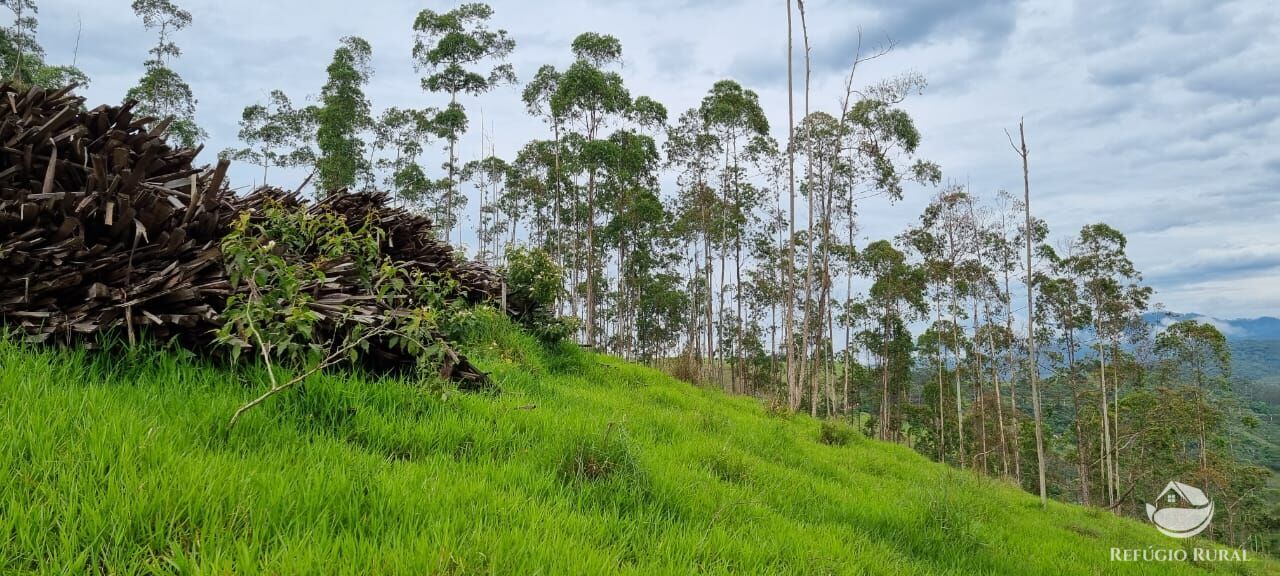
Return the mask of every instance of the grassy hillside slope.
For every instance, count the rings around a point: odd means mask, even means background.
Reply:
[[[1277,564],[1110,563],[1109,548],[1210,546],[1163,537],[1150,527],[1094,510],[1053,503],[1043,512],[1035,498],[1010,486],[931,463],[905,447],[862,439],[847,428],[827,428],[809,417],[770,415],[755,401],[692,387],[648,369],[567,348],[550,352],[496,319],[475,333],[471,353],[502,387],[501,395],[467,395],[393,379],[371,380],[359,375],[322,375],[254,410],[229,434],[224,423],[235,407],[261,390],[264,377],[254,368],[227,371],[169,353],[142,350],[126,357],[32,348],[0,342],[0,551],[0,573],[540,574],[843,573],[856,574],[1107,574],[1276,573]]]

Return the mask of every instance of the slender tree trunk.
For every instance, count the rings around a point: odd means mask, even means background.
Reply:
[[[559,136],[559,121],[553,118],[552,126],[554,145],[553,162],[554,174],[552,178],[553,187],[552,191],[554,206],[552,216],[552,225],[544,239],[546,249],[551,250],[553,242],[561,248],[553,251],[557,253],[557,258],[562,270],[566,267],[565,251],[563,244],[560,219],[562,210],[561,169],[561,144]],[[555,298],[555,310],[562,310],[561,294],[557,294]]]
[[[1081,502],[1084,506],[1089,506],[1091,502],[1090,479],[1090,470],[1087,454],[1086,438],[1081,417],[1082,411],[1080,390],[1075,378],[1075,348],[1074,325],[1074,316],[1068,311],[1066,317],[1066,327],[1065,334],[1067,342],[1067,380],[1072,392],[1075,415],[1074,422],[1077,441],[1077,473],[1080,480]]]
[[[1197,391],[1198,401],[1200,405],[1197,411],[1197,416],[1199,431],[1200,470],[1203,472],[1208,469],[1207,460],[1207,441],[1205,419],[1205,414],[1208,407],[1203,384],[1203,377],[1201,371],[1197,369]]]
[[[714,374],[717,369],[715,362],[716,357],[714,339],[712,265],[710,235],[709,208],[704,200],[702,207],[703,222],[704,226],[703,233],[703,247],[704,265],[703,274],[706,293],[705,297],[706,347],[705,357],[707,366],[705,368],[708,374],[703,376],[708,378],[710,374]]]
[[[793,322],[796,295],[795,282],[795,187],[794,106],[792,2],[787,0],[787,73],[788,95],[788,142],[787,146],[788,162],[789,218],[789,236],[787,246],[786,266],[787,282],[787,298],[784,321],[785,325],[786,365],[789,408],[793,412],[799,408],[799,398],[795,367],[794,327]]]
[[[688,243],[686,249],[688,253],[689,271],[689,290],[692,297],[689,299],[687,347],[687,355],[691,364],[696,358],[700,361],[701,356],[698,352],[700,338],[697,324],[700,314],[698,310],[700,306],[697,294],[697,265],[696,240],[691,239]]]
[[[951,351],[954,356],[953,371],[956,409],[957,415],[956,420],[958,457],[962,468],[966,467],[966,450],[964,434],[963,399],[961,385],[959,345],[960,337],[958,330],[958,321],[954,309],[954,285],[951,292],[952,305],[952,342]]]
[[[938,437],[937,442],[938,446],[939,462],[945,463],[945,394],[944,371],[944,358],[942,350],[943,343],[939,337],[935,351],[935,359],[938,369]],[[941,322],[941,288],[934,292],[935,326]]]
[[[1007,350],[1007,363],[1010,373],[1010,384],[1011,421],[1014,443],[1013,455],[1014,463],[1014,474],[1019,486],[1022,486],[1020,429],[1018,415],[1019,411],[1016,399],[1017,384],[1016,371],[1016,365],[1014,357],[1014,341],[1010,340]],[[1013,338],[1013,305],[1010,284],[1010,264],[1007,260],[1008,250],[1001,250],[1007,256],[1004,268],[1004,281],[1005,291],[1004,300],[1006,307],[1006,327],[1011,339]],[[1004,217],[1002,214],[1002,228]]]
[[[974,380],[979,417],[982,470],[989,473],[987,462],[989,452],[988,443],[989,431],[986,418],[986,403],[982,383],[984,376],[981,339],[979,337],[980,318],[978,312],[977,297],[972,298],[972,308],[974,320],[973,363]]]
[[[1119,410],[1118,399],[1120,383],[1119,377],[1116,374],[1116,369],[1113,361],[1112,398],[1113,403],[1111,412],[1113,421],[1112,426],[1114,440],[1113,445],[1112,463],[1113,473],[1113,483],[1116,501],[1119,502],[1122,494],[1120,480],[1121,476],[1119,455],[1120,451],[1121,438],[1119,424]],[[1113,350],[1118,350],[1118,342],[1113,348]],[[1123,512],[1118,508],[1118,512]]]
[[[813,257],[814,199],[813,170],[813,163],[811,145],[812,138],[806,138],[806,162],[807,214],[808,222],[806,230],[806,263],[804,312],[802,318],[802,344],[801,383],[805,381],[805,371],[812,346],[811,336],[813,332],[812,321]],[[797,0],[800,15],[804,46],[805,66],[804,118],[808,118],[810,112],[811,56],[805,7],[803,0]],[[817,383],[815,379],[812,385],[810,413],[816,417]],[[810,374],[809,378],[816,378]]]
[[[1009,474],[1009,457],[1003,411],[1003,399],[1001,389],[1001,382],[998,365],[996,359],[996,351],[994,339],[992,335],[989,339],[990,348],[992,352],[992,369],[993,383],[996,394],[997,419],[999,427],[999,439],[1002,463],[1002,474],[1007,477]]]
[[[743,352],[742,339],[744,327],[743,317],[742,270],[742,252],[741,237],[737,236],[735,243],[736,252],[735,263],[735,299],[737,307],[737,330],[734,337],[735,359],[735,371],[739,373],[735,379],[737,386],[736,392],[741,394],[746,392],[744,356]]]
[[[737,393],[746,393],[745,370],[742,341],[744,325],[743,321],[742,264],[742,241],[743,229],[735,227],[734,231],[735,251],[735,299],[737,316],[736,321],[736,331],[733,338],[733,354],[735,359],[732,377]],[[741,195],[738,184],[738,175],[739,171],[737,142],[736,136],[730,140],[733,153],[733,179],[731,183],[734,191],[733,196],[733,205],[736,211],[740,209]]]
[[[833,403],[834,392],[831,388],[832,382],[828,371],[830,363],[829,352],[834,350],[834,338],[831,305],[832,282],[830,256],[835,183],[828,178],[825,195],[822,204],[822,224],[823,232],[822,255],[821,288],[819,303],[819,318],[821,322],[825,317],[826,331],[826,340],[818,339],[821,349],[821,364],[824,377],[824,387],[827,391],[829,405]],[[824,171],[829,173],[832,169],[828,166]]]
[[[1039,387],[1039,373],[1035,329],[1035,315],[1032,261],[1033,232],[1030,202],[1028,152],[1026,144],[1024,124],[1021,120],[1019,124],[1020,140],[1020,148],[1016,148],[1022,160],[1024,181],[1024,202],[1026,225],[1027,315],[1028,313],[1028,340],[1029,344],[1028,367],[1031,388],[1038,467],[1039,494],[1042,506],[1047,508],[1046,467],[1043,433],[1043,425]]]
[[[509,240],[507,244],[508,247],[515,245],[520,219],[517,213],[509,212],[508,217],[511,227],[509,234]],[[505,257],[508,250],[504,247],[502,254],[502,263],[506,263]],[[532,235],[532,231],[530,231],[530,235]]]
[[[951,232],[948,233],[952,256],[952,269],[948,274],[950,282],[949,293],[950,302],[952,342],[949,348],[955,358],[953,366],[956,409],[957,447],[960,464],[962,468],[966,466],[966,450],[964,432],[963,399],[961,385],[960,362],[961,361],[959,352],[960,340],[958,317],[956,313],[957,308],[956,297],[956,286],[954,276],[954,260],[955,256],[954,240],[950,239]]]
[[[14,68],[11,75],[15,79],[21,82],[25,82],[22,73],[22,66],[24,54],[21,42],[14,42],[14,47],[17,48],[15,56]],[[19,2],[15,11],[15,21],[19,23],[22,21],[24,13],[25,3]],[[162,27],[161,36],[163,41],[163,29]]]
[[[595,230],[594,205],[595,180],[596,176],[594,167],[588,171],[587,193],[586,254],[586,342],[589,347],[596,345],[594,331],[596,302],[595,288],[594,235]]]
[[[480,194],[480,211],[476,222],[477,248],[477,258],[482,262],[487,263],[488,242],[486,232],[487,219],[485,215],[486,204],[490,203],[488,184],[488,178],[483,167],[477,174],[476,188]],[[481,134],[480,159],[484,159],[485,147],[485,136],[483,115],[482,111],[481,116]]]
[[[848,414],[849,408],[849,380],[853,346],[851,330],[852,318],[849,312],[848,303],[852,302],[852,280],[854,272],[854,264],[851,260],[848,264],[849,268],[846,277],[846,317],[844,321],[845,327],[845,360],[844,383],[844,402],[843,411]],[[849,202],[847,206],[847,216],[848,220],[847,233],[848,245],[851,251],[854,245],[855,209],[852,193],[850,193]]]
[[[886,313],[886,318],[882,323],[881,334],[882,332],[881,351],[881,372],[882,396],[880,410],[880,439],[885,440],[890,440],[889,415],[889,379],[888,375],[889,365],[888,355],[889,327]]]
[[[573,280],[574,290],[571,296],[572,316],[580,318],[583,311],[584,301],[577,289],[581,285],[584,268],[583,263],[583,238],[585,231],[584,224],[574,212],[571,222],[573,230],[572,239],[573,253],[572,258],[574,263],[573,268]],[[580,206],[582,201],[581,192],[581,187],[578,183],[578,176],[575,175],[571,201],[569,203],[570,210]]]
[[[721,339],[726,339],[724,334],[726,325],[725,317],[726,265],[726,254],[725,239],[722,233],[718,239],[719,249],[719,277],[717,331]],[[722,381],[724,364],[730,361],[733,350],[725,351],[723,346],[717,347],[719,361],[715,366],[716,381]],[[733,392],[734,383],[732,370],[730,370],[729,392]]]
[[[1107,497],[1108,506],[1114,506],[1115,502],[1114,471],[1111,456],[1112,448],[1107,390],[1105,348],[1099,343],[1098,350],[1100,385],[1100,404],[1103,466],[1104,476],[1106,481]],[[1095,312],[1095,334],[1099,334],[1100,328],[1097,318],[1100,310]]]
[[[773,294],[771,289],[770,308],[771,313],[770,332],[770,388],[773,388],[776,378],[785,382],[787,378],[787,374],[780,374],[777,368],[777,358],[779,353],[777,333],[778,329],[778,308],[781,301],[786,296],[784,288],[782,295]],[[777,237],[778,256],[780,260],[785,259],[786,251],[784,230],[779,221],[777,225]],[[776,182],[775,190],[775,202],[777,209],[777,214],[782,215],[783,204],[781,199],[780,182]],[[779,265],[776,271],[774,288],[784,287],[786,283],[783,277],[786,273]]]
[[[461,219],[455,210],[454,201],[455,190],[457,186],[456,179],[456,144],[457,140],[456,135],[449,138],[449,149],[448,172],[449,187],[446,194],[446,210],[448,210],[450,222],[445,231],[445,239],[448,241],[456,220],[459,232],[458,243],[460,246],[462,242]],[[450,101],[451,105],[456,103],[457,92],[452,92]]]

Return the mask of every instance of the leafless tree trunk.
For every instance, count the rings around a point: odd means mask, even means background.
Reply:
[[[805,298],[801,329],[802,357],[800,379],[802,386],[805,381],[807,362],[812,346],[811,338],[812,328],[812,300],[814,264],[813,254],[814,200],[813,167],[811,144],[811,138],[806,138],[806,160],[805,175],[807,186],[807,212],[808,224],[806,230],[806,243],[807,249],[805,283]],[[811,48],[807,31],[806,11],[803,0],[797,0],[800,15],[804,45],[805,67],[804,112],[802,122],[810,116],[811,63]],[[810,373],[807,377],[813,379],[810,397],[810,405],[811,416],[817,416],[817,378]]]
[[[787,246],[786,268],[787,280],[787,298],[784,321],[785,325],[786,365],[789,409],[794,412],[799,406],[798,384],[795,372],[795,355],[793,318],[796,293],[795,282],[795,176],[794,125],[793,44],[792,2],[787,0],[787,61],[788,103],[788,141],[787,145],[789,202],[789,236]]]
[[[1024,122],[1019,120],[1020,146],[1014,145],[1009,135],[1010,143],[1022,160],[1024,183],[1024,204],[1026,228],[1027,309],[1028,319],[1028,370],[1031,387],[1038,469],[1038,486],[1042,507],[1047,508],[1046,469],[1043,435],[1043,426],[1039,388],[1039,372],[1035,331],[1035,314],[1032,263],[1033,225],[1030,205],[1028,151],[1026,146]]]

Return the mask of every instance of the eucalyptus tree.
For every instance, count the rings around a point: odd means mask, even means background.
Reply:
[[[12,12],[13,20],[9,25],[0,27],[0,78],[18,85],[32,85],[51,89],[73,84],[83,86],[88,83],[88,77],[74,65],[50,65],[45,60],[45,51],[37,40],[38,6],[36,0],[0,0],[0,6]]]
[[[568,178],[570,171],[560,169],[562,164],[559,141],[533,140],[520,149],[511,163],[507,177],[506,190],[511,199],[502,206],[510,212],[508,218],[512,222],[510,242],[515,243],[515,231],[523,213],[527,217],[528,237],[531,243],[550,253],[554,253],[562,257],[567,251],[558,249],[563,239],[559,226],[561,219],[561,191],[572,188],[574,183]]]
[[[1113,370],[1112,379],[1111,398],[1108,397],[1107,362],[1108,358],[1119,353],[1118,340],[1124,327],[1130,324],[1131,319],[1142,314],[1146,309],[1151,289],[1140,285],[1141,276],[1125,253],[1127,241],[1120,232],[1105,224],[1094,224],[1083,227],[1076,243],[1077,249],[1070,263],[1074,272],[1082,279],[1082,293],[1091,310],[1095,337],[1095,352],[1098,358],[1102,449],[1102,460],[1108,504],[1115,505],[1120,493],[1116,446],[1114,445],[1119,415],[1113,411],[1118,406],[1119,386]]]
[[[709,134],[715,138],[722,155],[720,170],[720,207],[728,212],[719,218],[724,225],[719,231],[723,237],[717,239],[720,253],[720,280],[719,303],[723,330],[726,261],[725,254],[731,245],[734,251],[735,273],[735,298],[738,322],[734,334],[742,334],[743,304],[742,292],[743,239],[761,199],[755,187],[748,181],[743,165],[753,141],[768,139],[769,124],[755,92],[744,88],[734,80],[721,80],[714,84],[699,106],[698,112]],[[737,354],[738,341],[734,337],[730,341],[729,355]],[[736,391],[739,375],[736,369],[731,374],[731,385]]]
[[[1036,291],[1038,305],[1034,319],[1044,336],[1037,335],[1037,341],[1052,341],[1056,344],[1047,350],[1045,356],[1049,358],[1054,369],[1054,380],[1060,383],[1065,382],[1071,393],[1076,452],[1076,470],[1079,484],[1080,502],[1088,506],[1092,502],[1091,483],[1093,461],[1102,462],[1092,451],[1097,443],[1085,429],[1085,400],[1087,396],[1079,362],[1082,349],[1082,332],[1092,324],[1092,311],[1083,300],[1082,281],[1073,265],[1074,245],[1069,244],[1063,256],[1046,244],[1040,244],[1039,253],[1047,265],[1035,275],[1032,285]]]
[[[595,244],[595,233],[597,212],[596,199],[597,180],[609,157],[609,145],[603,137],[603,131],[611,124],[625,121],[632,106],[632,99],[623,82],[621,75],[605,67],[620,63],[622,55],[622,45],[616,37],[587,32],[575,38],[571,46],[576,61],[558,78],[550,103],[551,113],[558,118],[572,119],[581,141],[579,161],[586,173],[585,198],[586,218],[585,245],[585,338],[587,345],[595,345],[597,258]]]
[[[468,121],[463,105],[457,101],[460,95],[479,96],[501,85],[516,82],[515,70],[506,60],[515,48],[515,41],[502,29],[492,30],[487,26],[494,13],[488,5],[481,3],[466,3],[442,14],[425,8],[418,14],[413,24],[414,42],[412,56],[418,70],[428,73],[420,82],[425,91],[450,95],[448,104],[437,112],[435,123],[439,136],[448,143],[448,156],[443,166],[447,176],[443,184],[448,219],[440,222],[446,239],[450,236],[454,225],[459,223],[458,210],[465,205],[465,198],[459,198],[457,176],[459,169],[456,151],[458,142],[467,129]],[[462,231],[459,224],[459,243]]]
[[[910,94],[921,92],[926,85],[925,77],[917,74],[908,74],[875,83],[860,91],[854,91],[853,84],[858,64],[885,55],[891,46],[865,56],[859,50],[855,55],[846,83],[846,92],[841,102],[841,113],[835,126],[827,130],[829,136],[816,143],[831,150],[821,164],[827,167],[821,180],[827,189],[822,202],[824,285],[819,304],[820,310],[830,311],[830,255],[834,252],[846,269],[846,293],[852,289],[856,255],[854,238],[857,230],[857,210],[859,201],[879,196],[893,202],[903,199],[905,183],[911,182],[924,186],[935,186],[941,181],[941,169],[934,163],[918,157],[917,152],[922,138],[911,116],[899,106]],[[843,245],[832,232],[833,224],[843,221],[845,236]],[[811,155],[823,158],[824,153],[811,151]]]
[[[327,70],[327,80],[321,89],[319,106],[314,110],[317,126],[316,137],[319,154],[316,164],[318,183],[317,188],[321,195],[355,185],[358,178],[369,173],[372,167],[366,156],[368,145],[361,137],[362,132],[374,126],[369,103],[363,89],[373,75],[371,45],[361,37],[348,36],[341,39]]]
[[[545,189],[539,190],[538,195],[547,198],[538,206],[545,206],[550,222],[542,229],[545,233],[542,242],[545,249],[550,250],[553,243],[562,245],[566,243],[565,233],[560,221],[565,201],[564,193],[573,185],[565,182],[570,172],[562,169],[563,162],[562,132],[566,119],[559,114],[576,112],[563,109],[558,112],[552,107],[552,99],[557,92],[562,74],[553,65],[542,65],[522,91],[522,99],[529,114],[546,122],[551,130],[552,139],[548,145],[539,145],[522,151],[524,162],[518,158],[516,164],[528,168],[521,173],[528,174],[535,165],[540,166],[537,171],[544,174]],[[565,249],[554,250],[562,267],[567,267],[564,258],[569,251]],[[527,181],[525,188],[532,193],[535,186],[534,182]],[[551,162],[546,162],[548,150]]]
[[[765,210],[760,220],[760,225],[748,230],[748,256],[753,264],[746,272],[746,279],[738,296],[746,301],[747,315],[752,323],[762,323],[762,346],[767,341],[767,381],[756,389],[766,388],[769,395],[774,395],[773,385],[781,383],[785,386],[786,380],[785,372],[779,370],[779,329],[782,325],[778,310],[786,304],[786,245],[783,241],[787,223],[786,217],[777,194],[778,188],[774,187],[775,205]]]
[[[788,216],[783,199],[784,190],[789,186],[785,183],[788,158],[773,138],[755,139],[747,149],[752,162],[763,177],[764,185],[763,198],[772,195],[772,204],[764,206],[758,225],[748,230],[750,237],[750,258],[754,265],[748,272],[749,280],[745,288],[752,315],[762,320],[767,309],[769,378],[785,386],[789,384],[787,372],[778,370],[779,349],[779,329],[790,325],[785,319],[790,315],[784,310],[780,323],[779,308],[794,306],[794,300],[788,286],[790,275],[787,268],[791,265],[788,253],[791,239],[788,235]],[[783,363],[791,357],[783,351]],[[783,340],[789,342],[789,336],[784,331]]]
[[[927,309],[924,293],[926,277],[923,269],[908,262],[906,255],[887,240],[880,240],[871,243],[863,249],[859,260],[863,270],[872,280],[868,303],[878,329],[869,342],[879,356],[881,396],[878,434],[881,439],[895,440],[900,429],[900,404],[906,397],[906,387],[909,380],[913,342],[907,324],[926,315]]]
[[[844,185],[850,181],[848,174],[851,169],[841,148],[843,126],[839,119],[825,112],[813,112],[802,119],[797,129],[793,145],[804,151],[806,177],[801,187],[808,199],[807,207],[809,224],[805,232],[805,272],[806,284],[804,308],[798,336],[799,382],[809,384],[811,416],[817,414],[819,383],[819,371],[823,368],[821,351],[829,342],[824,339],[831,283],[829,257],[832,241],[832,202],[837,185]]]
[[[181,56],[181,50],[172,39],[172,35],[190,25],[192,21],[191,13],[180,8],[170,0],[134,0],[131,6],[133,11],[143,22],[144,28],[157,32],[157,43],[147,52],[151,55],[144,63],[144,73],[136,86],[127,91],[125,100],[137,101],[136,111],[142,115],[171,120],[165,132],[183,146],[194,147],[208,136],[195,122],[195,110],[197,102],[189,85],[169,65],[170,60]]]
[[[814,257],[814,195],[818,187],[814,184],[813,152],[810,148],[813,138],[805,142],[804,151],[806,158],[804,179],[805,183],[807,222],[804,235],[806,248],[805,279],[805,292],[801,325],[801,347],[799,351],[800,366],[797,382],[802,395],[805,382],[805,369],[808,364],[809,333],[812,325]],[[811,60],[811,48],[807,25],[807,15],[804,0],[797,0],[797,7],[799,12],[804,49],[804,99],[801,125],[810,118]],[[811,415],[816,416],[816,377],[810,375],[814,380],[812,391]],[[793,131],[789,144],[793,149],[797,147],[797,136]]]
[[[666,356],[676,344],[680,336],[690,294],[680,289],[681,275],[667,267],[655,268],[645,273],[631,272],[636,280],[629,284],[633,291],[635,312],[633,320],[634,339],[636,356],[640,361],[651,362],[657,358]]]
[[[955,265],[954,256],[942,226],[944,211],[948,209],[944,201],[947,193],[938,193],[919,217],[919,225],[909,228],[900,235],[900,242],[914,252],[925,275],[925,289],[932,302],[933,320],[921,338],[921,349],[930,355],[936,368],[937,382],[936,392],[938,412],[936,441],[940,461],[945,461],[947,441],[946,425],[947,417],[943,409],[949,409],[946,399],[946,375],[948,366],[959,363],[949,361],[953,357],[958,358],[959,348],[956,344],[959,329],[950,320],[943,318],[946,297],[951,286],[952,269]],[[956,454],[961,454],[962,448],[957,445]],[[955,399],[957,404],[960,400],[957,393]],[[958,426],[957,432],[963,432]]]
[[[239,123],[238,137],[245,147],[236,149],[227,149],[222,153],[223,157],[245,162],[262,167],[262,185],[268,185],[268,169],[272,167],[285,168],[310,165],[315,162],[315,152],[311,145],[315,132],[315,119],[308,109],[295,109],[287,95],[282,90],[272,90],[266,104],[253,104],[244,108]]]
[[[1009,475],[1009,455],[1005,430],[1004,395],[1001,391],[1000,366],[1000,348],[996,339],[1004,340],[1004,335],[992,322],[992,302],[998,295],[998,286],[989,251],[994,235],[983,212],[975,209],[972,194],[966,198],[966,225],[973,251],[961,269],[972,315],[973,335],[973,378],[978,411],[979,429],[982,434],[982,469],[990,472],[987,455],[993,452],[989,444],[993,426],[988,425],[987,407],[989,403],[983,384],[989,373],[995,398],[996,422],[996,441],[1000,450],[1001,474]]]
[[[947,367],[942,361],[944,340],[950,332],[946,327],[940,326],[941,321],[935,319],[916,339],[915,350],[924,359],[926,376],[921,389],[921,399],[933,417],[932,438],[933,447],[938,462],[946,462],[946,446],[944,438],[946,434],[945,417],[946,410],[945,401],[945,386],[944,375]],[[926,271],[926,294],[929,283]],[[937,374],[937,379],[932,378],[932,374]]]
[[[1014,328],[1014,305],[1011,278],[1017,267],[1019,246],[1017,235],[1017,219],[1020,214],[1020,206],[1008,192],[1001,190],[996,195],[996,211],[998,215],[998,232],[991,237],[993,255],[992,259],[1001,278],[1002,291],[999,297],[999,304],[1004,309],[1005,329],[1011,339],[1006,351],[1007,368],[1009,372],[1009,384],[1011,415],[1010,425],[1014,435],[1014,448],[1012,452],[1015,478],[1021,487],[1022,480],[1019,415],[1020,411],[1017,399],[1018,383],[1018,366],[1015,360],[1015,354],[1019,348]]]
[[[1231,347],[1223,333],[1211,324],[1192,319],[1179,321],[1164,327],[1154,338],[1155,363],[1151,373],[1156,386],[1139,389],[1124,398],[1121,405],[1134,414],[1136,430],[1145,449],[1135,455],[1142,470],[1151,471],[1137,483],[1141,490],[1154,490],[1169,477],[1194,478],[1197,485],[1212,491],[1218,507],[1210,533],[1214,539],[1240,546],[1265,548],[1269,536],[1273,547],[1276,522],[1274,501],[1268,502],[1267,483],[1275,477],[1267,468],[1254,465],[1246,452],[1240,450],[1240,436],[1255,435],[1260,421],[1230,390],[1233,380]]]
[[[679,262],[678,239],[674,236],[675,215],[669,211],[660,198],[655,169],[660,158],[651,138],[620,130],[612,139],[620,146],[620,158],[602,187],[613,202],[609,220],[601,230],[602,245],[616,249],[618,281],[613,300],[618,313],[614,339],[617,353],[625,357],[649,361],[673,345],[681,332],[681,322],[687,308],[686,295],[678,288],[680,281],[675,267]]]
[[[593,147],[594,152],[604,155],[597,196],[598,210],[606,218],[598,242],[601,254],[611,247],[616,255],[618,289],[613,292],[618,323],[615,327],[621,352],[627,357],[635,353],[634,330],[638,315],[636,287],[648,283],[650,275],[665,266],[672,217],[661,204],[659,197],[658,171],[661,165],[661,155],[654,138],[639,131],[625,128],[616,131],[606,140]],[[661,122],[665,117],[665,109],[655,110],[654,122]],[[602,272],[606,287],[608,274]]]
[[[961,399],[957,396],[948,397],[947,391],[951,376],[960,371],[961,366],[959,362],[949,360],[958,357],[967,349],[967,342],[960,329],[948,318],[935,314],[934,318],[917,339],[918,351],[931,360],[932,366],[929,372],[929,384],[925,389],[936,387],[934,394],[926,396],[926,405],[933,401],[936,415],[935,438],[939,462],[947,462],[948,453],[953,453],[957,459],[962,450],[959,440],[960,427],[956,429],[954,435],[950,432],[947,423],[947,415]],[[920,264],[924,270],[926,286],[931,282],[928,261]],[[948,445],[953,447],[949,452]]]
[[[953,331],[949,340],[955,345],[937,348],[939,352],[944,350],[951,354],[950,364],[955,368],[951,374],[954,386],[956,442],[956,454],[962,467],[966,465],[967,459],[964,418],[964,398],[961,387],[961,365],[970,364],[967,353],[970,349],[963,337],[960,319],[966,315],[959,298],[965,291],[963,270],[965,258],[970,252],[970,236],[966,234],[966,223],[968,194],[962,187],[952,185],[937,193],[921,215],[919,227],[909,230],[904,236],[905,243],[913,248],[921,255],[926,272],[926,283],[931,284],[935,307],[935,326],[943,320],[943,310],[947,313],[946,326]]]
[[[378,159],[374,165],[385,173],[383,184],[402,205],[421,205],[426,202],[433,188],[433,184],[419,160],[424,150],[424,146],[433,135],[432,119],[435,111],[431,109],[420,110],[392,107],[385,110],[378,118],[375,125],[381,148],[391,148],[391,156]]]
[[[1231,352],[1225,337],[1212,325],[1194,320],[1182,320],[1163,327],[1154,338],[1154,361],[1149,367],[1145,385],[1135,388],[1123,397],[1120,405],[1133,421],[1132,431],[1126,437],[1132,464],[1125,480],[1136,493],[1156,493],[1171,478],[1178,478],[1212,493],[1215,504],[1214,526],[1203,535],[1234,545],[1245,545],[1252,537],[1255,547],[1257,535],[1275,532],[1255,520],[1252,514],[1268,512],[1270,505],[1264,502],[1266,480],[1272,476],[1265,468],[1248,465],[1248,457],[1236,450],[1241,435],[1256,434],[1257,419],[1246,414],[1229,391]],[[1127,511],[1141,518],[1146,514],[1140,505]]]
[[[460,172],[461,180],[472,182],[481,193],[480,217],[477,228],[478,257],[483,263],[499,259],[502,251],[502,241],[506,236],[507,229],[514,226],[510,220],[503,221],[502,216],[511,214],[511,210],[504,210],[504,199],[510,199],[505,190],[505,185],[510,167],[506,161],[496,156],[490,155],[478,160],[470,161],[463,166]]]
[[[668,163],[676,171],[679,194],[677,201],[680,213],[678,226],[687,242],[686,247],[690,253],[690,280],[698,285],[698,297],[693,300],[698,309],[692,316],[701,316],[705,334],[695,338],[696,330],[690,333],[692,350],[698,349],[705,340],[705,357],[714,358],[714,309],[712,292],[712,242],[719,237],[720,217],[727,212],[719,208],[720,197],[710,183],[719,148],[719,141],[709,132],[706,122],[697,110],[689,109],[668,130],[664,147]],[[698,266],[698,240],[702,240],[700,253],[702,265]]]
[[[871,318],[869,305],[866,299],[855,294],[847,288],[845,300],[840,304],[837,319],[845,329],[845,347],[840,357],[843,401],[841,412],[847,415],[851,409],[850,402],[851,392],[856,392],[855,378],[865,379],[866,368],[856,360],[857,342],[866,338],[858,338],[854,330],[864,330]],[[851,266],[858,266],[860,262],[858,258],[854,258],[849,261]]]
[[[11,24],[0,29],[0,63],[4,67],[0,71],[8,79],[27,84],[33,83],[34,72],[42,63],[44,52],[36,37],[38,7],[35,0],[2,0],[0,5],[13,13],[13,20]]]
[[[1005,398],[1002,390],[1005,380],[1006,368],[1002,367],[1004,354],[1012,355],[1015,339],[1014,334],[1005,326],[996,320],[988,305],[984,303],[984,322],[978,329],[974,337],[975,343],[981,357],[985,345],[985,365],[989,371],[995,395],[993,399],[996,412],[996,439],[999,443],[1001,467],[1000,471],[1003,476],[1016,478],[1011,469],[1012,456],[1010,452],[1016,452],[1016,428],[1012,431],[1014,447],[1010,448],[1010,432],[1005,415]],[[993,403],[984,400],[983,405]],[[989,428],[983,433],[990,434]]]
[[[974,377],[979,389],[980,412],[983,423],[984,454],[990,453],[986,446],[986,439],[991,429],[986,423],[986,407],[990,402],[983,399],[981,383],[989,372],[995,396],[994,401],[996,415],[996,434],[1000,449],[1001,473],[1005,476],[1010,475],[1008,445],[1004,415],[1004,403],[1000,365],[1001,352],[1012,348],[1012,334],[996,323],[993,308],[1000,298],[999,282],[996,273],[999,262],[996,252],[1001,246],[1002,237],[986,211],[976,208],[971,194],[967,200],[967,216],[973,251],[967,282],[972,306],[974,333],[975,366]]]
[[[950,331],[949,325],[944,324],[941,305],[949,271],[943,258],[945,244],[932,227],[937,218],[929,218],[930,213],[937,213],[937,203],[929,204],[921,218],[923,225],[909,228],[900,235],[899,242],[914,253],[924,274],[925,291],[932,304],[933,319],[928,327],[918,338],[918,349],[925,353],[936,369],[936,401],[937,411],[935,440],[939,462],[945,462],[947,437],[946,424],[945,374],[948,364],[945,360],[947,354],[943,330]]]

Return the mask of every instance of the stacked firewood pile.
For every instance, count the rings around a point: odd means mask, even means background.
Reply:
[[[221,242],[238,213],[259,211],[267,202],[338,213],[357,223],[370,213],[386,233],[385,253],[399,264],[454,278],[468,303],[502,299],[501,276],[481,265],[458,257],[448,244],[435,239],[430,220],[388,207],[386,194],[334,194],[307,206],[293,194],[267,188],[239,197],[226,188],[226,161],[213,168],[192,166],[199,149],[171,148],[162,138],[167,122],[134,116],[130,104],[89,109],[69,90],[20,89],[0,84],[0,321],[25,333],[30,341],[77,342],[92,345],[107,331],[133,339],[144,333],[162,340],[175,339],[194,348],[210,349],[214,331],[222,325],[219,316],[233,290],[222,261]],[[354,315],[367,322],[396,311],[374,309],[358,284],[337,271],[316,287],[316,309],[328,320],[327,335],[341,334]],[[472,388],[486,384],[486,377],[460,354],[448,351],[441,373]],[[375,341],[369,357],[380,367],[405,366],[414,361]]]
[[[425,216],[390,206],[390,198],[384,191],[374,193],[336,194],[328,196],[311,207],[312,211],[329,211],[344,216],[347,222],[363,222],[372,215],[373,224],[386,232],[383,250],[393,261],[419,269],[430,275],[446,274],[457,281],[461,297],[473,304],[484,302],[500,303],[511,316],[518,318],[530,311],[535,305],[519,299],[519,295],[506,293],[501,276],[485,264],[460,257],[451,244],[437,238],[432,221]]]
[[[222,271],[218,246],[223,224],[235,210],[224,186],[225,162],[212,171],[191,167],[198,150],[169,148],[160,136],[166,126],[163,121],[148,129],[154,118],[134,118],[129,105],[82,111],[83,100],[70,94],[69,88],[49,93],[35,87],[23,93],[7,85],[0,87],[0,239],[0,313],[7,323],[20,325],[35,340],[74,339],[115,327],[133,328],[147,326],[160,338],[216,322],[218,302],[226,297],[229,286]]]

